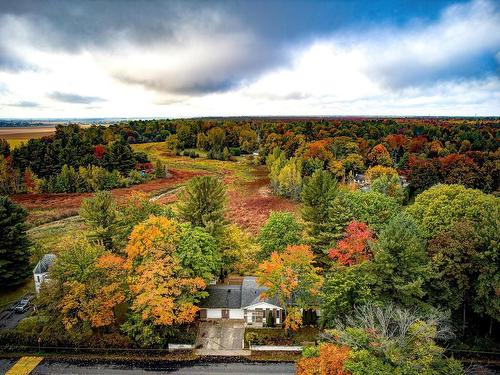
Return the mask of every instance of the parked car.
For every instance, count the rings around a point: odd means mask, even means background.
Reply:
[[[29,307],[29,303],[30,303],[29,299],[25,298],[22,298],[15,307],[14,309],[16,313],[23,313],[27,311]]]

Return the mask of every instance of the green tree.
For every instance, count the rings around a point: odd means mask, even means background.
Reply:
[[[134,168],[135,164],[136,164],[133,152],[130,145],[124,140],[120,139],[119,141],[115,141],[109,146],[107,151],[104,157],[105,161],[106,168],[111,171],[112,170],[118,170],[121,174],[127,175],[130,170]]]
[[[411,216],[405,213],[400,213],[391,219],[380,233],[378,241],[372,244],[372,249],[374,257],[370,265],[369,270],[373,277],[372,294],[384,301],[394,301],[405,306],[411,306],[418,305],[426,294],[425,286],[432,276],[432,270],[430,260],[426,252],[425,242],[416,223]]]
[[[201,176],[191,179],[187,184],[184,192],[180,198],[177,207],[180,219],[184,221],[189,222],[193,225],[205,228],[212,234],[217,236],[221,231],[225,223],[224,213],[226,198],[225,188],[222,182],[217,178],[210,176]]]
[[[182,149],[182,145],[177,135],[173,134],[175,135],[171,135],[166,138],[165,143],[166,149],[169,151],[177,151]]]
[[[338,319],[349,314],[355,306],[366,304],[374,299],[372,295],[370,276],[367,271],[367,263],[355,264],[357,265],[347,266],[333,265],[331,269],[326,276],[320,297],[321,303],[321,321],[322,325],[331,328]]]
[[[355,308],[353,313],[346,317],[344,323],[338,322],[333,330],[324,335],[325,339],[338,345],[347,346],[351,351],[343,366],[344,370],[354,375],[363,375],[367,374],[380,375],[393,374],[418,375],[423,374],[434,375],[443,374],[458,375],[464,373],[462,366],[458,360],[446,358],[444,354],[445,349],[437,345],[436,341],[450,340],[453,336],[449,323],[443,313],[438,312],[424,313],[415,309],[402,308],[392,304],[381,307],[369,304]]]
[[[13,169],[12,164],[9,159],[7,159],[2,155],[0,155],[0,194],[4,194],[9,195],[18,192],[20,189],[21,177],[18,169]]]
[[[222,152],[225,145],[226,135],[225,130],[219,127],[214,127],[207,132],[208,142],[210,146],[210,148],[213,152],[220,153]]]
[[[191,128],[188,124],[183,124],[178,127],[177,128],[177,137],[179,141],[181,148],[190,148],[194,146],[195,144],[194,135]]]
[[[256,132],[250,129],[245,129],[240,132],[239,139],[239,143],[241,150],[247,153],[250,153],[254,151],[258,148],[258,137]]]
[[[102,242],[106,249],[113,249],[114,245],[113,237],[116,233],[118,221],[116,207],[112,195],[109,191],[99,191],[91,198],[84,199],[80,209],[80,214],[92,231],[92,237]]]
[[[20,206],[14,203],[7,196],[0,196],[0,287],[10,287],[22,283],[30,273],[29,266],[29,241],[26,232],[26,226],[25,222],[27,215],[26,210]]]
[[[176,253],[183,267],[183,272],[185,272],[185,277],[201,277],[207,283],[214,279],[218,274],[222,265],[221,260],[221,256],[216,239],[204,229],[199,227],[193,227],[188,224],[182,224],[181,231],[180,240],[177,246]]]
[[[353,192],[346,192],[346,196],[345,198],[353,219],[366,223],[378,233],[382,230],[390,219],[399,212],[400,206],[395,199],[375,191],[362,192],[358,190]]]
[[[283,167],[280,171],[278,177],[278,191],[280,195],[292,198],[292,199],[297,200],[300,198],[300,194],[302,187],[302,178],[301,174],[302,170],[302,158],[290,158]]]
[[[395,175],[390,176],[386,175],[382,175],[374,180],[371,184],[371,190],[375,191],[394,198],[398,203],[402,204],[404,200],[405,196],[404,190],[403,190],[399,176]]]
[[[330,206],[332,201],[337,193],[337,182],[330,172],[322,170],[316,170],[313,175],[305,180],[301,196],[303,202],[302,217],[305,225],[307,236],[307,240],[311,243],[313,250],[317,253],[323,254],[335,239],[331,235],[329,217]]]
[[[117,212],[116,216],[117,220],[115,234],[113,237],[114,244],[119,250],[125,246],[134,226],[145,220],[151,215],[158,216],[164,216],[170,218],[174,217],[171,209],[149,199],[149,198],[145,193],[139,192],[134,192],[116,208]]]
[[[424,236],[428,239],[432,238],[439,232],[450,229],[456,222],[466,220],[471,222],[475,229],[477,234],[486,242],[493,240],[498,241],[500,233],[499,229],[500,207],[500,198],[492,196],[475,189],[468,189],[461,185],[446,185],[442,184],[434,186],[417,196],[414,203],[407,210],[409,214],[413,216],[422,229]]]
[[[204,133],[201,132],[197,134],[196,146],[198,149],[208,151],[209,149],[209,147],[208,136]]]
[[[284,251],[287,245],[297,245],[301,243],[302,226],[297,221],[294,215],[288,212],[271,212],[271,213],[266,223],[262,228],[258,238],[261,249],[258,255],[259,259],[262,260],[268,258],[273,251],[280,252]]]

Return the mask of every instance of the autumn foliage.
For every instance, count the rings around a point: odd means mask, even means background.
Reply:
[[[195,297],[198,291],[205,288],[205,281],[200,277],[189,278],[181,276],[182,272],[182,267],[175,253],[175,246],[179,238],[179,231],[176,223],[164,217],[151,216],[148,220],[136,226],[132,232],[129,242],[125,250],[127,255],[125,266],[129,274],[129,288],[133,299],[132,310],[140,314],[143,320],[150,320],[156,325],[165,325],[180,324],[192,322],[198,309],[195,305]]]
[[[342,369],[345,361],[348,357],[351,350],[345,346],[340,346],[328,343],[320,345],[319,353],[318,357],[301,358],[297,364],[297,375],[347,375],[351,373]]]
[[[322,278],[318,273],[319,269],[314,266],[314,255],[310,247],[305,245],[288,245],[283,253],[273,252],[268,260],[263,261],[259,266],[258,273],[258,279],[260,284],[268,288],[266,292],[262,294],[262,298],[277,298],[286,311],[288,304],[292,306],[284,323],[286,329],[296,330],[300,326],[302,317],[295,308],[306,308],[316,304],[315,300],[322,284]]]
[[[337,243],[337,246],[329,251],[329,257],[342,265],[348,266],[360,263],[371,258],[372,255],[368,247],[368,243],[373,240],[373,233],[365,223],[356,221],[352,221],[347,227],[344,234],[344,238]]]

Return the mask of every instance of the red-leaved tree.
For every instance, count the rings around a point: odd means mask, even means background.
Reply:
[[[344,234],[344,238],[338,242],[335,248],[330,249],[329,253],[329,257],[335,260],[338,264],[349,266],[353,264],[357,264],[368,259],[372,256],[368,246],[369,241],[373,240],[373,233],[365,223],[356,221],[352,221],[347,227]]]

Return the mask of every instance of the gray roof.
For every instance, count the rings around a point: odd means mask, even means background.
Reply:
[[[267,288],[262,286],[257,283],[257,277],[244,277],[242,285],[242,289],[241,308],[245,307],[261,302],[266,302],[274,305],[279,306],[277,299],[261,298],[261,294],[267,290]]]
[[[200,308],[221,308],[236,309],[243,308],[261,302],[266,302],[278,306],[280,305],[276,299],[260,299],[261,295],[267,288],[260,286],[257,282],[256,277],[243,277],[243,281],[241,285],[212,285],[207,288],[209,296],[200,302]]]
[[[39,274],[43,273],[48,272],[49,267],[53,264],[56,258],[56,255],[52,254],[45,254],[39,262],[38,262],[33,271],[34,274]]]
[[[202,300],[199,307],[208,308],[222,308],[239,309],[241,305],[241,285],[212,285],[207,288],[208,297]]]

